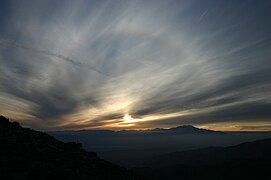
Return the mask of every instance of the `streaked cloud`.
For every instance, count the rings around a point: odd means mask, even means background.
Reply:
[[[25,125],[40,129],[69,129],[100,128],[117,129],[167,127],[183,124],[191,124],[205,126],[215,123],[232,123],[244,128],[251,127],[241,123],[254,123],[255,125],[270,121],[271,115],[271,65],[270,61],[271,43],[271,26],[268,20],[270,1],[252,2],[242,1],[238,2],[230,1],[163,1],[93,1],[49,1],[29,1],[2,1],[0,17],[0,100],[0,113],[19,120]],[[122,117],[131,116],[130,124]]]

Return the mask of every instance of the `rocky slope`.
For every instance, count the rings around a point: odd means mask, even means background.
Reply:
[[[123,179],[127,180],[142,179],[124,168],[118,166],[101,159],[94,153],[83,150],[80,143],[64,143],[45,133],[39,132],[31,129],[23,128],[16,122],[11,122],[6,118],[0,115],[0,142],[1,146],[0,151],[0,179],[33,179],[37,180],[42,179],[42,180],[49,179],[63,179],[70,180],[68,179],[89,180],[87,179],[96,180],[101,180],[99,179],[108,180],[115,179],[119,180]]]

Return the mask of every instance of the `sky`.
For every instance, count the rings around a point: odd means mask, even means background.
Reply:
[[[215,130],[254,131],[271,130],[271,2],[267,0],[165,0],[23,0],[0,0],[0,114],[18,121],[25,126],[41,130],[122,129],[134,129],[167,128],[187,124]]]

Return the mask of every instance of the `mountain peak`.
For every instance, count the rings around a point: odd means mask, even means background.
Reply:
[[[199,129],[197,128],[192,125],[180,125],[182,126],[178,126],[176,127],[170,128],[171,130],[176,129]]]
[[[183,125],[179,126],[168,129],[168,131],[182,133],[210,133],[219,132],[217,131],[216,131],[205,129],[198,128],[192,125]]]

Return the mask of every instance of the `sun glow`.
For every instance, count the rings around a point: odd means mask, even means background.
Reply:
[[[134,123],[138,121],[131,116],[132,115],[127,114],[123,117],[124,123]]]
[[[128,121],[133,120],[133,119],[130,115],[126,114],[123,118],[123,120]]]

